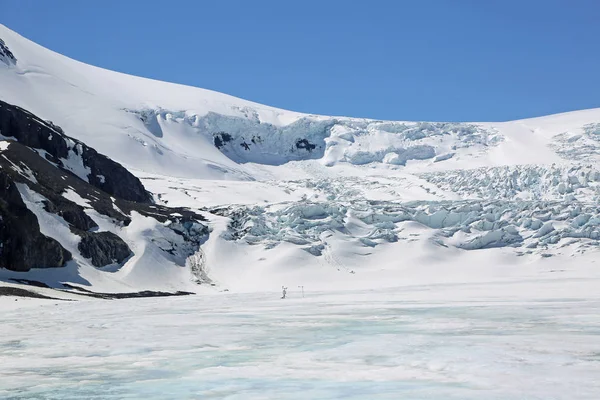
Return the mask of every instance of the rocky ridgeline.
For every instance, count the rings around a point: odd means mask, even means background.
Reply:
[[[14,55],[2,39],[0,39],[0,61],[9,66],[15,65],[17,61],[16,57]]]
[[[141,182],[122,166],[79,141],[65,135],[61,128],[43,120],[23,109],[0,101],[0,136],[11,138],[28,147],[37,150],[48,161],[56,165],[61,169],[69,171],[107,193],[126,200],[145,203],[151,202],[151,196],[144,188]]]
[[[18,271],[27,271],[32,268],[64,267],[69,261],[86,262],[96,267],[121,266],[134,254],[127,237],[121,237],[120,233],[131,223],[133,214],[151,218],[163,226],[151,239],[166,254],[184,265],[186,258],[197,252],[200,245],[207,238],[208,230],[201,216],[186,209],[173,209],[153,204],[152,198],[139,180],[122,166],[82,143],[65,135],[61,129],[18,107],[0,101],[0,134],[4,139],[0,144],[0,268]],[[76,239],[76,247],[47,236],[40,225],[46,216],[50,219],[52,225],[65,225]]]

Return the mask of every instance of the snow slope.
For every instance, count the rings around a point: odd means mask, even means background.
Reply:
[[[515,267],[550,271],[562,264],[591,265],[598,254],[600,211],[597,205],[600,176],[600,108],[517,121],[458,123],[389,121],[310,115],[272,108],[212,91],[121,74],[80,63],[33,43],[0,25],[0,99],[25,108],[63,128],[64,132],[97,149],[130,169],[155,196],[157,203],[195,209],[208,218],[213,231],[201,251],[205,271],[222,287],[234,290],[260,290],[300,281],[320,288],[392,286],[403,280],[459,280],[468,275],[486,277],[512,273]],[[150,273],[128,278],[148,285],[159,280]]]
[[[580,143],[595,139],[596,132],[585,135],[584,127],[600,120],[600,110],[591,110],[536,119],[503,123],[458,123],[396,122],[306,115],[265,106],[207,90],[131,76],[98,68],[75,61],[33,43],[0,25],[0,37],[17,60],[13,62],[3,61],[0,69],[1,99],[20,106],[62,127],[66,132],[119,162],[134,169],[171,176],[194,178],[248,178],[245,162],[280,165],[291,160],[318,159],[328,166],[344,161],[355,165],[382,162],[393,165],[402,165],[411,160],[427,160],[427,165],[437,169],[512,164],[561,162],[560,152],[549,145],[561,147],[563,153]],[[220,150],[214,146],[216,135],[226,133],[231,141],[219,136]],[[568,143],[554,135],[570,132]]]

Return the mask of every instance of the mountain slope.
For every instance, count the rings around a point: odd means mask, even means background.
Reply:
[[[95,290],[117,291],[156,290],[165,289],[175,291],[186,286],[193,287],[198,279],[186,263],[188,257],[196,253],[208,234],[202,217],[186,209],[172,209],[153,204],[150,196],[140,181],[123,167],[84,144],[65,135],[60,128],[45,122],[23,109],[0,101],[0,130],[4,138],[1,142],[0,161],[0,244],[0,277],[6,280],[38,280],[51,287],[63,288],[65,284],[80,286],[94,286]],[[149,273],[154,274],[154,279],[147,279]]]
[[[159,205],[190,208],[207,218],[213,232],[202,248],[203,271],[221,286],[242,291],[272,288],[291,282],[306,282],[316,288],[394,286],[401,282],[472,279],[545,272],[592,263],[598,252],[600,210],[597,206],[600,181],[600,108],[517,121],[460,123],[385,121],[301,114],[265,106],[207,90],[135,77],[83,64],[46,49],[0,25],[0,99],[24,108],[62,128],[65,133],[119,162],[137,176]],[[137,274],[122,274],[131,282],[153,282],[152,272],[139,269]]]
[[[598,121],[600,110],[590,110],[545,118],[502,123],[451,124],[377,121],[307,115],[276,109],[207,90],[145,79],[105,70],[75,61],[43,48],[0,25],[0,37],[17,61],[5,62],[0,70],[1,97],[63,127],[68,132],[76,132],[76,137],[126,166],[137,170],[187,178],[246,179],[253,173],[242,163],[281,164],[291,160],[320,159],[327,165],[345,161],[354,164],[384,162],[393,165],[403,164],[408,160],[425,159],[428,165],[437,160],[435,169],[512,164],[561,162],[560,154],[568,153],[570,148],[596,146],[585,134],[573,142],[573,136],[582,134],[585,125]],[[573,135],[563,140],[554,136],[571,130]],[[562,153],[552,149],[549,145],[563,148]]]

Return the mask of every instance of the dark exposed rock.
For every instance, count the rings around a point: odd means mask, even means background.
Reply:
[[[79,295],[105,299],[121,299],[134,298],[157,297],[184,296],[189,295],[193,295],[196,293],[183,291],[169,292],[155,291],[147,290],[138,292],[120,293],[106,293],[96,292],[74,285],[64,284],[64,287],[71,289],[70,293],[76,293]]]
[[[20,143],[26,146],[38,149],[42,149],[57,159],[60,158],[67,158],[69,148],[65,139],[62,135],[49,126],[46,122],[39,119],[32,114],[18,107],[0,101],[0,134],[6,137],[13,137]]]
[[[250,145],[244,141],[245,142],[240,143],[241,147],[242,147],[246,150],[249,151],[250,149]]]
[[[27,271],[33,268],[42,268],[61,267],[72,258],[72,254],[62,247],[59,242],[42,234],[36,217],[25,205],[13,180],[4,170],[0,170],[0,240],[1,246],[0,255],[0,268],[4,268],[19,271]]]
[[[64,300],[47,296],[28,290],[20,288],[12,287],[0,287],[0,296],[13,296],[17,297],[36,298],[40,299],[59,300]]]
[[[214,135],[214,145],[219,149],[221,149],[225,144],[226,143],[231,141],[233,137],[229,134],[224,132],[220,132],[215,134]]]
[[[83,207],[67,200],[60,196],[56,196],[53,200],[55,202],[51,202],[48,200],[44,200],[44,209],[48,212],[56,214],[62,217],[67,222],[74,226],[77,229],[86,231],[99,227],[84,211]]]
[[[196,248],[208,233],[206,226],[197,222],[205,219],[201,216],[187,209],[177,208],[168,208],[163,206],[144,203],[138,203],[114,198],[72,174],[51,165],[34,151],[17,142],[11,142],[7,149],[0,152],[0,170],[16,182],[24,183],[32,190],[44,197],[43,204],[46,211],[60,216],[71,225],[71,231],[83,238],[79,250],[85,258],[92,258],[92,264],[98,267],[114,263],[122,264],[131,254],[129,247],[117,235],[109,234],[111,238],[106,238],[107,232],[89,232],[98,226],[85,212],[83,207],[68,200],[61,195],[67,190],[71,190],[87,201],[90,207],[100,214],[108,217],[121,226],[126,226],[131,222],[130,214],[134,211],[142,215],[151,217],[163,223],[170,221],[170,228],[183,237],[185,242]],[[12,167],[20,162],[27,166],[34,180],[30,179]],[[20,201],[20,195],[17,190],[16,194]],[[30,229],[39,231],[39,227]]]
[[[61,195],[67,190],[72,190],[88,201],[91,207],[126,226],[131,218],[115,210],[110,196],[67,171],[54,167],[34,151],[18,142],[11,142],[7,149],[0,153],[0,168],[10,174],[15,181],[24,183],[36,192],[46,198],[44,205],[45,210],[59,215],[79,230],[88,230],[97,226],[83,211],[83,207],[66,199]],[[16,163],[22,163],[26,165],[35,179],[35,181],[28,179],[13,168]]]
[[[316,145],[312,143],[311,143],[306,139],[298,139],[295,144],[296,148],[299,149],[304,149],[308,151],[308,152],[312,152],[312,150],[316,149]]]
[[[152,195],[146,191],[140,180],[128,171],[124,167],[105,156],[98,153],[93,149],[86,146],[83,149],[83,156],[84,164],[91,169],[91,173],[88,177],[89,183],[116,197],[131,201],[146,203],[152,203]]]
[[[113,232],[93,232],[99,227],[91,216],[97,215],[108,223],[118,227],[130,225],[132,212],[155,219],[176,233],[181,238],[174,241],[172,233],[155,239],[162,243],[173,242],[170,248],[162,251],[172,250],[173,255],[183,260],[196,252],[208,235],[208,228],[200,222],[205,220],[202,216],[190,210],[181,208],[170,208],[149,203],[149,196],[139,181],[123,167],[80,142],[65,136],[59,128],[19,108],[0,102],[0,134],[17,140],[4,141],[0,154],[0,267],[16,271],[27,271],[32,268],[62,267],[74,257],[56,240],[41,234],[36,214],[28,208],[30,201],[38,203],[41,211],[61,217],[73,233],[81,237],[77,250],[68,247],[79,260],[79,254],[97,267],[115,264],[123,265],[133,253],[126,242]],[[61,160],[79,156],[92,173],[85,180],[68,170]],[[24,190],[35,195],[33,200],[23,201]]]
[[[231,209],[228,207],[215,207],[207,209],[207,211],[214,215],[216,215],[224,217],[228,217],[231,212]]]
[[[7,65],[14,65],[17,61],[16,57],[14,55],[2,39],[0,39],[0,61],[4,61]]]
[[[116,299],[143,298],[152,297],[163,297],[180,296],[193,295],[196,293],[181,291],[172,292],[152,291],[149,290],[137,292],[123,293],[107,293],[95,292],[73,285],[65,284],[63,286],[72,290],[59,289],[57,293],[65,292],[90,297],[109,300]],[[70,299],[62,299],[44,295],[26,289],[15,287],[10,287],[0,286],[0,296],[9,296],[29,298],[47,299],[52,300],[73,301]],[[39,286],[43,288],[48,286]]]
[[[18,142],[11,142],[8,148],[0,153],[0,168],[11,174],[16,181],[25,183],[33,190],[39,193],[51,202],[58,209],[62,211],[69,210],[81,210],[82,208],[64,198],[61,194],[67,190],[72,190],[87,201],[90,207],[127,227],[130,222],[130,215],[132,211],[151,217],[161,222],[171,221],[183,223],[187,221],[205,221],[204,217],[190,210],[183,208],[170,208],[159,205],[134,202],[112,197],[107,193],[93,186],[70,173],[59,168],[54,168],[34,151]],[[13,169],[13,164],[24,163],[31,171],[37,182],[31,181]],[[65,218],[70,223],[80,230],[88,230],[95,226],[85,226],[84,222],[69,221]],[[171,214],[177,214],[182,215],[176,217]],[[80,215],[80,219],[86,218]]]
[[[45,283],[33,280],[23,279],[9,279],[14,282],[32,286],[44,288],[52,288],[46,284]]]
[[[81,239],[78,248],[82,256],[91,259],[93,265],[97,267],[101,267],[112,264],[121,264],[133,254],[127,244],[118,236],[111,232],[80,232]]]
[[[68,159],[70,150],[82,159],[84,165],[90,169],[90,173],[87,178],[91,184],[116,197],[137,202],[152,203],[152,197],[145,189],[140,180],[122,166],[79,141],[65,135],[62,130],[50,122],[44,121],[22,108],[0,101],[0,134],[6,137],[13,137],[20,143],[31,148],[43,150],[47,153],[46,158],[64,169],[62,159]]]

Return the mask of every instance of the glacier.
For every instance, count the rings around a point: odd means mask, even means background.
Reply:
[[[0,65],[0,98],[29,110],[58,131],[74,138],[59,163],[79,177],[103,188],[109,178],[86,167],[79,143],[89,144],[125,167],[139,178],[158,206],[186,208],[206,218],[209,234],[197,250],[172,248],[173,240],[162,238],[176,231],[157,228],[157,236],[144,231],[152,226],[140,222],[140,230],[127,241],[131,248],[148,249],[149,258],[157,251],[165,252],[187,271],[174,283],[150,268],[130,273],[126,264],[120,272],[95,270],[85,280],[108,292],[113,280],[133,289],[174,289],[199,292],[198,282],[210,282],[216,290],[264,290],[285,284],[285,277],[299,274],[310,283],[328,280],[343,287],[349,283],[344,273],[376,275],[376,265],[401,278],[405,272],[403,264],[396,263],[398,253],[417,268],[446,259],[451,260],[501,256],[502,264],[544,269],[549,258],[591,263],[598,251],[598,208],[600,173],[596,164],[600,110],[594,109],[508,122],[460,122],[390,121],[299,113],[266,106],[212,91],[121,74],[80,63],[32,43],[4,26],[0,26],[2,61]],[[232,265],[245,265],[242,276],[253,277],[244,281]],[[13,166],[31,179],[36,177],[23,166]],[[127,229],[111,228],[113,233],[126,234]],[[153,246],[136,244],[143,238]],[[44,282],[45,272],[35,275]],[[15,278],[3,272],[4,279]],[[451,262],[460,269],[461,262]]]
[[[81,63],[39,46],[0,24],[0,100],[29,111],[34,121],[55,132],[48,141],[67,135],[71,138],[58,158],[33,143],[33,152],[70,182],[54,200],[71,204],[94,235],[117,235],[131,252],[88,256],[79,248],[83,238],[30,187],[39,184],[40,172],[6,157],[18,149],[17,138],[0,135],[0,162],[19,180],[17,195],[39,224],[40,232],[74,255],[62,268],[0,269],[0,376],[0,396],[10,398],[268,398],[470,399],[599,398],[597,332],[600,231],[600,108],[506,122],[455,122],[391,121],[298,113],[271,107],[208,90],[126,75]],[[115,183],[110,170],[100,170],[89,163],[87,146],[117,162],[133,179],[108,196]],[[108,301],[125,293],[150,293],[197,295]],[[119,197],[133,193],[147,203],[135,207]],[[95,185],[89,195],[82,195],[81,185]],[[288,298],[280,300],[280,287],[289,287]]]

